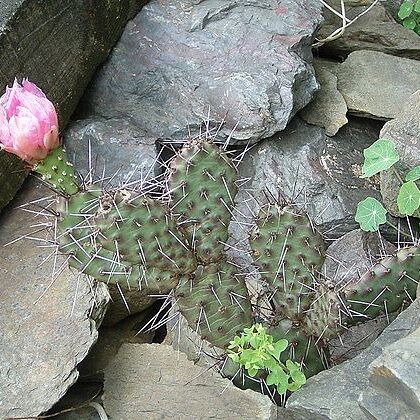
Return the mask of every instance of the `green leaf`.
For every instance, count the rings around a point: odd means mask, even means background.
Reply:
[[[420,179],[420,166],[416,166],[407,173],[405,179],[407,181],[416,181]]]
[[[420,25],[418,25],[414,30],[419,36],[420,34]]]
[[[404,215],[408,215],[411,216],[420,206],[420,191],[416,185],[413,181],[408,181],[401,186],[397,199],[398,208],[400,213]]]
[[[229,353],[228,356],[229,357],[236,363],[239,363],[239,355],[235,353]]]
[[[414,17],[409,17],[403,20],[403,26],[409,29],[414,30],[416,27],[417,23]]]
[[[270,372],[266,379],[267,385],[276,385],[278,391],[280,395],[285,393],[287,390],[288,385],[289,377],[282,369],[282,368],[278,366]]]
[[[254,377],[255,377],[256,373],[257,375],[258,369],[253,368],[249,368],[251,369],[248,369],[248,372],[249,376]]]
[[[296,391],[301,388],[301,385],[297,383],[293,382],[288,385],[288,390],[292,392]]]
[[[413,9],[414,5],[414,3],[410,1],[404,1],[401,5],[398,11],[398,17],[403,20],[404,19],[408,17],[411,13]]]
[[[362,170],[362,178],[369,177],[389,168],[399,160],[399,156],[397,152],[395,147],[395,143],[391,140],[381,138],[376,141],[368,148],[367,147],[363,152],[365,159]]]
[[[304,385],[306,382],[306,378],[304,374],[304,373],[299,370],[300,371],[291,371],[291,377],[294,382],[300,385]]]
[[[279,340],[273,344],[274,350],[271,352],[270,352],[274,357],[278,359],[280,358],[280,354],[288,347],[288,341],[285,339],[281,339]]]
[[[361,229],[365,231],[369,231],[373,232],[378,230],[380,225],[386,223],[386,217],[387,211],[379,201],[372,197],[367,197],[366,199],[358,203],[355,219],[359,224]]]
[[[417,0],[414,7],[414,11],[418,13],[420,13],[420,0]]]

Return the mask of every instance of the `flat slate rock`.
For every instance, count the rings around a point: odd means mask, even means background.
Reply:
[[[383,411],[380,417],[368,417],[360,407],[358,401],[361,394],[369,385],[369,366],[382,352],[383,348],[405,337],[420,327],[420,301],[416,300],[412,305],[398,316],[396,320],[389,325],[373,344],[356,357],[329,370],[323,372],[309,379],[305,387],[293,394],[289,399],[285,410],[279,411],[280,418],[306,420],[332,420],[355,419],[361,420],[374,418],[383,419],[388,419]],[[379,397],[376,401],[376,406],[380,411],[382,402]],[[392,417],[396,418],[415,419],[412,417]]]
[[[359,18],[353,23],[347,27],[343,34],[336,39],[326,43],[320,48],[321,55],[338,58],[344,58],[353,51],[366,50],[370,50],[379,51],[388,54],[413,59],[420,60],[420,42],[417,34],[413,31],[406,28],[399,22],[394,19],[397,15],[397,11],[401,1],[387,1],[377,3],[370,11]],[[317,38],[325,38],[342,25],[341,18],[326,9],[324,13],[325,19],[317,34]],[[346,18],[353,19],[367,9],[373,3],[362,0],[357,1],[346,2]],[[341,4],[340,0],[329,0],[328,4],[333,7],[338,11],[341,11]],[[390,7],[391,3],[397,3],[397,5],[392,11],[386,10]]]
[[[93,2],[82,0],[17,0],[2,0],[0,8],[0,94],[2,94],[6,85],[12,83],[15,77],[28,78],[40,86],[56,106],[59,113],[61,128],[66,125],[96,68],[107,56],[111,48],[119,37],[128,19],[139,10],[144,0],[100,0]],[[26,174],[20,161],[7,159],[4,152],[0,151],[0,211],[11,199],[21,185]]]
[[[107,413],[111,419],[135,420],[143,418],[154,419],[249,419],[273,420],[277,418],[277,406],[272,403],[268,397],[249,390],[244,392],[235,387],[227,380],[210,370],[195,365],[182,353],[177,352],[170,346],[162,344],[124,344],[120,349],[114,361],[105,371],[104,406]]]
[[[226,124],[219,133],[221,137],[227,137],[238,123],[230,143],[255,142],[285,128],[291,117],[308,103],[318,87],[311,64],[312,58],[311,45],[314,32],[321,21],[321,3],[317,0],[251,0],[240,2],[233,0],[180,1],[176,0],[152,0],[128,25],[110,58],[97,77],[84,101],[88,114],[108,117],[129,117],[132,122],[155,136],[165,139],[185,140],[190,133],[195,134],[204,121],[210,118],[210,126],[226,118]]]
[[[396,117],[407,101],[408,97],[420,88],[420,61],[388,55],[381,52],[363,50],[352,52],[343,63],[339,66],[337,74],[338,80],[338,88],[346,101],[349,113],[360,116],[383,120],[388,120]]]
[[[0,418],[26,416],[36,416],[52,407],[66,392],[69,387],[77,380],[78,374],[77,365],[81,362],[97,339],[97,324],[102,320],[109,298],[106,286],[100,284],[92,285],[67,268],[64,261],[64,270],[51,285],[54,258],[46,259],[52,250],[48,247],[40,248],[36,246],[48,244],[27,240],[15,242],[4,248],[5,244],[24,235],[43,238],[42,232],[31,233],[40,230],[38,223],[44,223],[45,219],[18,209],[8,208],[2,216],[0,223],[0,282],[1,294],[0,317]],[[25,188],[14,205],[20,204],[51,194],[48,190],[38,185],[30,185]],[[56,266],[57,270],[63,262],[59,259]]]
[[[362,409],[373,417],[383,420],[406,419],[411,419],[415,420],[420,418],[420,328],[418,328],[407,336],[384,348],[383,352],[376,360],[372,362],[369,368],[370,376],[370,383],[368,388],[363,392],[359,398],[359,403]]]
[[[310,104],[303,109],[299,114],[302,119],[311,124],[324,127],[328,136],[332,136],[336,134],[340,128],[348,122],[347,115],[347,105],[342,95],[337,88],[337,77],[323,65],[314,62],[314,66],[317,78],[321,87],[314,97]]]
[[[407,172],[420,164],[420,90],[406,98],[404,106],[402,106],[395,119],[386,123],[380,133],[380,137],[392,140],[395,142],[400,159],[395,166],[403,179]],[[380,173],[380,184],[383,203],[389,212],[394,215],[400,215],[397,204],[397,198],[401,183],[391,169]],[[413,214],[417,217],[420,217],[420,209]]]
[[[124,184],[134,187],[146,186],[148,180],[152,180],[159,172],[156,164],[158,156],[157,148],[155,144],[156,138],[150,137],[143,131],[126,120],[114,119],[90,118],[71,122],[64,134],[64,141],[70,160],[74,162],[75,167],[85,178],[93,168],[92,175],[96,180],[104,176],[109,179],[104,183],[109,187],[120,186]],[[92,152],[89,157],[89,148]]]

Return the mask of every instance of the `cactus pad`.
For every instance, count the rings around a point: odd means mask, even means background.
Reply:
[[[228,236],[228,226],[232,216],[233,202],[237,189],[235,181],[237,176],[235,168],[228,157],[215,144],[206,142],[193,141],[186,144],[179,153],[172,161],[170,165],[171,170],[169,175],[168,188],[172,195],[171,211],[179,217],[179,223],[198,259],[203,264],[217,261],[223,258],[223,252]]]
[[[196,266],[196,262],[183,237],[179,232],[177,226],[163,204],[156,200],[144,197],[131,201],[124,198],[120,192],[115,196],[105,196],[101,201],[101,208],[95,219],[99,231],[98,240],[104,248],[119,254],[121,259],[130,262],[143,265],[146,269],[153,268],[158,270],[176,273],[194,272]]]
[[[400,309],[405,302],[410,302],[415,299],[417,286],[420,278],[420,249],[415,246],[399,249],[394,256],[386,257],[375,264],[371,270],[367,272],[356,282],[346,285],[342,292],[342,296],[346,303],[348,315],[346,322],[351,324],[376,317],[380,315],[394,312]]]
[[[309,309],[314,289],[314,279],[318,278],[324,259],[324,242],[321,236],[312,226],[308,217],[304,214],[289,207],[282,208],[276,204],[269,204],[261,209],[256,224],[255,228],[251,234],[250,240],[254,261],[259,269],[262,278],[273,291],[273,301],[278,311],[285,316],[294,319],[301,317],[304,312]]]
[[[79,191],[79,187],[75,175],[73,165],[68,161],[64,148],[58,147],[51,152],[45,159],[37,164],[34,168],[35,171],[42,175],[42,179],[48,182],[54,188],[59,191],[63,192],[68,195],[73,195]]]
[[[217,347],[226,348],[231,340],[245,328],[252,325],[252,311],[247,289],[242,276],[238,276],[236,267],[224,261],[205,266],[200,266],[195,274],[181,281],[175,293],[180,312],[185,316],[190,327],[201,335],[201,337]]]

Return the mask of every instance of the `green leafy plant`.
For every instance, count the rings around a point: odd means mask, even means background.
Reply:
[[[405,177],[405,183],[393,165],[400,160],[395,143],[391,140],[380,138],[368,148],[364,150],[364,163],[362,169],[362,178],[370,177],[379,173],[385,170],[392,169],[401,184],[397,199],[398,210],[403,215],[412,216],[420,206],[420,191],[415,182],[420,179],[420,166],[417,166],[409,171]],[[380,225],[386,223],[386,216],[387,212],[383,205],[373,197],[368,197],[358,204],[355,219],[359,224],[361,229],[365,231],[374,231],[378,230]]]
[[[228,347],[227,351],[230,358],[235,362],[246,369],[249,376],[254,377],[261,371],[267,373],[266,381],[267,385],[276,387],[278,393],[281,395],[289,391],[296,391],[306,383],[306,378],[299,364],[291,360],[286,360],[285,364],[281,362],[281,354],[288,346],[288,342],[285,338],[274,342],[273,338],[262,324],[258,323],[249,328],[245,328],[240,336],[235,336]]]
[[[405,0],[401,5],[398,12],[398,17],[402,22],[403,26],[414,31],[415,32],[420,35],[420,0]]]

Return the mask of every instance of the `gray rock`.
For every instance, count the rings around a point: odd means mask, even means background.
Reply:
[[[339,286],[357,281],[366,271],[370,270],[374,263],[380,258],[390,255],[396,251],[396,247],[376,233],[363,232],[360,228],[346,234],[330,245],[326,254],[326,259],[322,271],[330,281]]]
[[[360,396],[359,401],[362,409],[369,414],[368,417],[386,420],[401,419],[414,420],[420,418],[420,327],[409,335],[384,348],[383,352],[377,359],[373,361],[369,367],[370,375],[370,382],[369,386]]]
[[[155,332],[138,333],[148,320],[152,312],[146,310],[139,314],[126,318],[117,324],[112,326],[102,324],[99,330],[99,336],[98,340],[92,348],[86,358],[79,364],[79,370],[82,377],[92,377],[97,376],[102,377],[106,367],[112,363],[120,348],[125,343],[137,343],[135,344],[151,343],[154,337]]]
[[[272,403],[268,397],[249,390],[243,391],[236,388],[227,380],[212,371],[196,366],[181,353],[177,353],[171,346],[151,344],[138,345],[134,344],[123,344],[113,364],[108,366],[105,372],[104,404],[107,414],[113,419],[136,420],[140,418],[159,419],[181,418],[186,419],[243,419],[243,418],[268,420],[277,418],[277,406]]]
[[[319,0],[249,0],[241,2],[236,0],[177,1],[171,0],[152,0],[127,27],[109,60],[97,77],[86,99],[87,113],[109,117],[129,117],[131,121],[151,134],[164,139],[185,139],[190,132],[194,134],[210,115],[211,124],[225,119],[226,123],[220,133],[221,137],[229,135],[237,123],[231,142],[255,142],[283,129],[294,114],[308,103],[318,87],[310,61],[312,60],[311,45],[313,33],[321,20],[321,6]]]
[[[396,117],[396,118],[386,123],[381,131],[380,136],[394,141],[398,152],[400,156],[400,161],[394,166],[404,179],[406,173],[411,169],[420,164],[420,90],[405,99],[405,104]],[[381,192],[384,205],[393,215],[400,215],[397,204],[397,198],[400,186],[400,182],[392,170],[381,172],[380,179]],[[420,217],[420,212],[418,209],[414,215]]]
[[[11,201],[17,191],[23,183],[28,173],[23,162],[16,156],[9,153],[6,153],[0,150],[0,211]]]
[[[369,364],[381,354],[383,348],[408,335],[420,327],[420,301],[416,300],[411,306],[398,316],[396,320],[390,324],[372,345],[355,358],[321,373],[309,379],[305,387],[293,394],[288,401],[284,414],[285,418],[300,419],[304,420],[321,419],[340,420],[349,418],[356,419],[370,419],[359,406],[358,401],[359,396],[369,385]]]
[[[41,2],[37,0],[3,0],[1,4],[0,17],[0,91],[16,77],[26,77],[38,84],[57,107],[60,116],[61,128],[66,125],[96,68],[107,56],[112,46],[119,37],[128,18],[138,11],[143,0],[99,0],[95,2],[88,2],[84,0],[46,0]],[[0,152],[0,210],[7,204],[21,185],[26,174],[21,163],[4,157],[4,152]]]
[[[357,203],[369,195],[380,198],[375,180],[360,179],[362,160],[362,150],[376,140],[380,129],[376,122],[352,118],[334,137],[327,137],[323,129],[307,124],[296,117],[285,131],[268,140],[261,143],[248,152],[240,166],[239,178],[249,181],[241,186],[235,200],[236,206],[236,217],[230,224],[231,243],[235,248],[247,251],[248,247],[248,233],[252,226],[252,215],[258,213],[260,207],[267,199],[264,193],[278,197],[282,195],[307,208],[309,215],[322,229],[329,238],[337,238],[357,227],[354,218]],[[251,260],[247,255],[232,248],[230,252],[238,263],[247,266]]]
[[[317,66],[315,61],[314,66],[317,78],[321,86],[320,90],[316,93],[312,102],[301,111],[299,116],[307,122],[325,128],[327,136],[332,136],[336,134],[340,128],[349,121],[346,117],[347,107],[345,100],[337,88],[337,77],[331,72],[321,66]]]
[[[354,51],[365,50],[371,50],[378,51],[397,56],[420,60],[420,43],[418,39],[418,35],[412,31],[404,27],[394,19],[397,15],[398,6],[390,5],[391,1],[387,0],[382,3],[379,3],[368,12],[352,24],[346,28],[345,32],[341,36],[334,40],[326,43],[320,48],[320,53],[324,56],[342,58]],[[317,38],[325,38],[342,25],[341,18],[325,9],[324,15],[325,20],[317,34]],[[372,2],[363,1],[346,2],[346,17],[352,19],[364,11]],[[340,0],[331,0],[327,3],[338,11],[341,11]],[[387,9],[392,8],[392,14]]]
[[[343,95],[350,113],[361,116],[384,120],[395,118],[406,103],[408,97],[420,87],[420,61],[398,57],[374,51],[355,51],[348,56],[346,60],[338,69],[338,89]]]
[[[155,144],[156,139],[149,136],[127,120],[93,118],[72,122],[65,132],[64,139],[69,158],[73,160],[76,168],[84,176],[90,172],[89,153],[89,143],[91,148],[92,164],[95,177],[100,178],[104,175],[111,178],[108,186],[115,186],[129,183],[133,186],[139,187],[157,175],[157,150]]]
[[[66,262],[58,259],[55,267],[56,271],[63,263],[63,272],[52,282],[54,258],[47,259],[52,249],[44,246],[49,243],[26,240],[15,242],[4,248],[5,244],[24,235],[41,238],[46,237],[37,224],[47,222],[43,217],[24,212],[20,209],[9,209],[3,214],[0,225],[0,285],[1,289],[0,328],[0,417],[36,416],[47,410],[61,398],[78,377],[77,365],[81,362],[96,341],[98,335],[97,328],[103,317],[109,297],[106,287],[102,284],[95,285],[91,284],[66,267]],[[50,195],[49,191],[37,184],[25,188],[15,205]]]
[[[155,301],[155,299],[149,296],[145,291],[133,288],[134,289],[129,289],[121,285],[120,286],[109,284],[108,289],[111,297],[111,301],[104,320],[104,324],[109,326],[114,325],[129,316],[143,311],[150,307]]]

